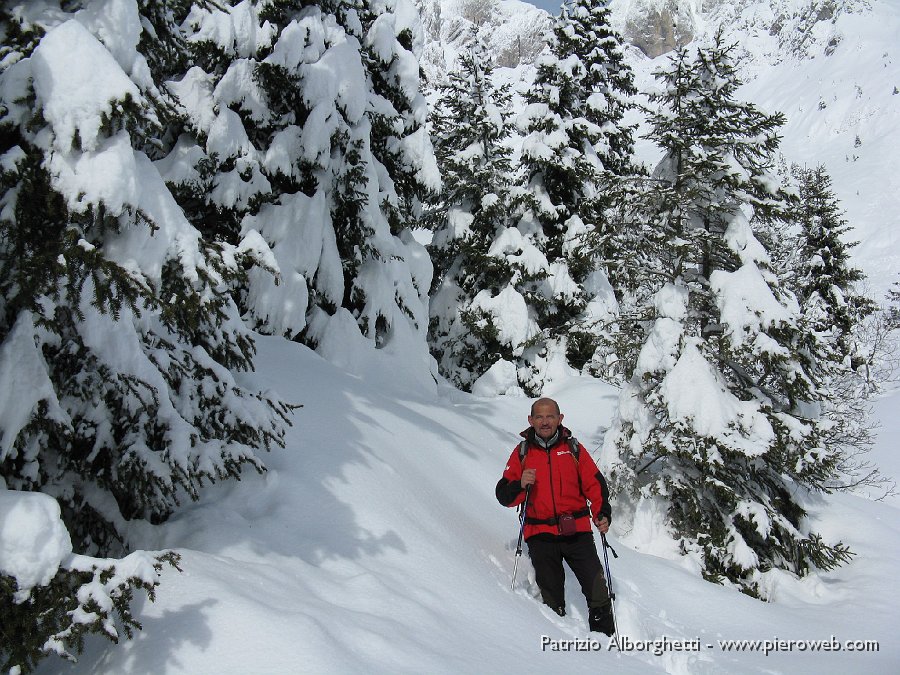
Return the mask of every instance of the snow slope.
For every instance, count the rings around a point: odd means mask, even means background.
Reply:
[[[608,652],[605,638],[594,643],[601,653],[542,650],[541,639],[586,638],[585,609],[573,577],[567,581],[569,616],[561,619],[538,603],[527,556],[522,557],[516,591],[509,591],[518,523],[513,511],[497,505],[492,491],[527,416],[528,400],[517,398],[482,399],[444,390],[439,394],[408,387],[400,364],[377,385],[341,370],[305,348],[277,338],[260,338],[259,372],[252,379],[301,404],[286,450],[270,454],[268,474],[208,490],[203,503],[189,506],[168,524],[141,533],[150,548],[176,547],[182,555],[182,573],[166,570],[155,601],[136,608],[145,628],[131,641],[112,648],[96,637],[75,667],[45,661],[42,673],[390,673],[589,672],[612,665],[618,673],[897,672],[900,662],[893,628],[900,617],[900,590],[892,581],[900,551],[896,507],[841,494],[818,507],[814,516],[824,536],[844,539],[859,556],[851,566],[801,582],[785,577],[769,605],[701,580],[665,554],[665,536],[655,518],[637,519],[631,533],[614,529],[610,539],[620,556],[610,561],[618,596],[617,608],[620,631],[634,640],[700,638],[700,652]],[[560,378],[548,393],[558,398],[570,427],[595,456],[618,392],[592,379]],[[879,640],[877,653],[817,652],[730,653],[718,648],[717,639],[827,640]],[[900,409],[900,396],[892,397],[886,411]]]
[[[846,219],[855,229],[853,236],[860,242],[855,254],[879,301],[890,285],[900,280],[900,229],[893,225],[900,210],[900,181],[896,169],[900,121],[900,1],[880,0],[871,4],[871,13],[841,14],[831,29],[838,42],[832,53],[801,61],[787,60],[762,70],[740,93],[765,110],[779,110],[787,116],[782,151],[787,160],[812,167],[822,163],[832,178],[836,194],[846,212]],[[822,48],[833,37],[822,35]]]

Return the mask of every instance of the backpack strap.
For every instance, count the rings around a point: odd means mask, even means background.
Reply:
[[[569,437],[568,441],[570,448],[577,465],[579,459],[580,449],[579,443],[575,437]]]
[[[576,438],[571,435],[568,440],[571,452],[575,461],[577,478],[579,487],[579,491],[583,491],[580,473],[579,460],[580,449],[579,444]],[[588,511],[588,515],[590,515],[590,511]]]
[[[520,464],[523,463],[528,450],[529,444],[528,440],[526,438],[520,442],[519,447],[519,454]]]

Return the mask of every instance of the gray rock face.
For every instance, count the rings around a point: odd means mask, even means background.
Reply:
[[[421,64],[428,82],[436,82],[451,66],[458,53],[463,50],[473,31],[486,43],[494,57],[494,66],[511,67],[532,62],[545,46],[545,35],[551,24],[550,15],[528,3],[512,0],[413,0],[420,11],[424,32],[424,46]]]
[[[721,27],[727,33],[750,35],[757,33],[768,34],[774,38],[778,50],[804,57],[810,57],[821,52],[821,34],[828,31],[821,26],[832,24],[841,13],[866,11],[868,7],[866,0],[610,0],[614,24],[625,39],[651,58],[664,54],[705,35],[710,35]]]
[[[651,58],[664,54],[688,43],[693,37],[693,25],[682,16],[679,16],[678,3],[673,0],[667,6],[659,7],[648,7],[646,15],[630,17],[624,24],[623,35],[625,39]]]

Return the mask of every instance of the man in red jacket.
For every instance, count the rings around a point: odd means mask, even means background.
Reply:
[[[497,500],[504,506],[516,507],[524,501],[526,487],[531,486],[524,528],[524,535],[543,601],[561,616],[565,615],[564,572],[563,561],[567,563],[577,577],[588,605],[590,630],[612,635],[614,628],[610,601],[601,563],[593,539],[592,522],[602,534],[608,532],[611,515],[606,482],[589,453],[579,444],[577,458],[570,445],[571,431],[562,425],[563,416],[556,401],[542,397],[532,405],[528,428],[520,434],[527,440],[527,449],[522,459],[519,445],[514,449],[496,489]]]

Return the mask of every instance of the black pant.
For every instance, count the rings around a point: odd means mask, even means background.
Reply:
[[[569,565],[579,582],[589,608],[600,607],[609,604],[609,597],[602,566],[594,542],[592,533],[580,533],[570,536],[560,536],[539,534],[527,540],[529,557],[535,570],[536,580],[544,602],[559,613],[563,613],[565,609],[565,596],[564,592],[565,574],[563,560]]]

